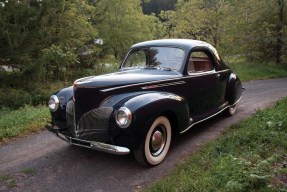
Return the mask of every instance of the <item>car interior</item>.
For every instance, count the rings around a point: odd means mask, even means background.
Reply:
[[[188,68],[188,73],[201,72],[209,71],[213,69],[210,58],[203,52],[196,52],[192,53],[189,59]]]

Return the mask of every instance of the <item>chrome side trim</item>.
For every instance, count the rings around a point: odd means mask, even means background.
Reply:
[[[214,69],[206,71],[191,72],[188,72],[189,76],[190,77],[201,76],[205,75],[214,74],[218,72]]]
[[[163,84],[151,85],[143,87],[140,88],[144,90],[149,89],[162,87],[171,86],[177,85],[184,84],[187,82],[183,81],[178,81],[180,82],[165,83]]]
[[[217,115],[222,112],[230,106],[229,104],[228,106],[227,106],[218,112],[204,119],[198,121],[192,124],[184,130],[179,133],[182,134],[189,130],[189,129],[195,125],[207,120]]]
[[[138,86],[142,85],[151,84],[163,82],[175,80],[176,82],[176,80],[180,80],[183,78],[181,77],[176,77],[178,78],[173,78],[167,79],[156,81],[145,82],[132,84],[120,86],[106,89],[99,90],[102,92],[107,92],[123,88]]]
[[[242,94],[239,99],[232,105],[231,106],[235,105],[241,100],[242,96]]]
[[[194,123],[189,126],[184,130],[179,133],[182,134],[189,130],[191,128],[195,125],[207,120],[219,114],[229,107],[236,105],[240,100],[241,100],[242,96],[232,105],[229,105],[225,107],[218,112],[204,119],[198,121]]]

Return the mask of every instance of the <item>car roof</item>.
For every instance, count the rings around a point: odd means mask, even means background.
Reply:
[[[152,46],[176,46],[187,47],[192,48],[198,46],[205,46],[209,45],[208,43],[201,41],[197,40],[185,39],[161,39],[159,40],[152,40],[139,43],[136,44],[131,47],[135,47]]]
[[[135,44],[130,48],[145,47],[158,46],[162,46],[167,47],[165,46],[176,47],[181,47],[187,50],[189,50],[196,47],[205,47],[212,51],[215,56],[219,59],[219,55],[216,49],[211,45],[210,44],[203,41],[198,40],[184,39],[162,39],[158,40],[155,40],[147,41]]]

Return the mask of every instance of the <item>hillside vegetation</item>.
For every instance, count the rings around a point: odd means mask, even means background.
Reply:
[[[36,105],[45,103],[51,93],[56,90],[54,84],[61,84],[65,85],[72,84],[74,80],[83,76],[100,74],[109,71],[114,71],[127,50],[132,44],[146,40],[166,38],[182,38],[203,40],[213,44],[219,51],[222,57],[227,61],[231,58],[237,58],[252,69],[254,65],[265,63],[272,65],[276,63],[279,69],[287,65],[287,0],[224,0],[220,1],[212,0],[112,0],[107,1],[103,0],[51,0],[47,1],[35,0],[0,0],[0,92],[6,94],[0,94],[0,107],[18,108],[26,105]],[[100,45],[98,39],[103,39],[104,44]]]

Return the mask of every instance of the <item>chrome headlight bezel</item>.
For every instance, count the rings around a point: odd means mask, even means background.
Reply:
[[[60,104],[59,99],[56,95],[52,95],[49,100],[48,103],[48,104],[50,111],[54,112],[57,111],[57,110],[59,106],[59,102]]]
[[[121,128],[125,128],[129,127],[130,123],[131,125],[132,119],[132,114],[130,110],[126,107],[122,107],[116,112],[115,117],[115,118],[117,125]]]

